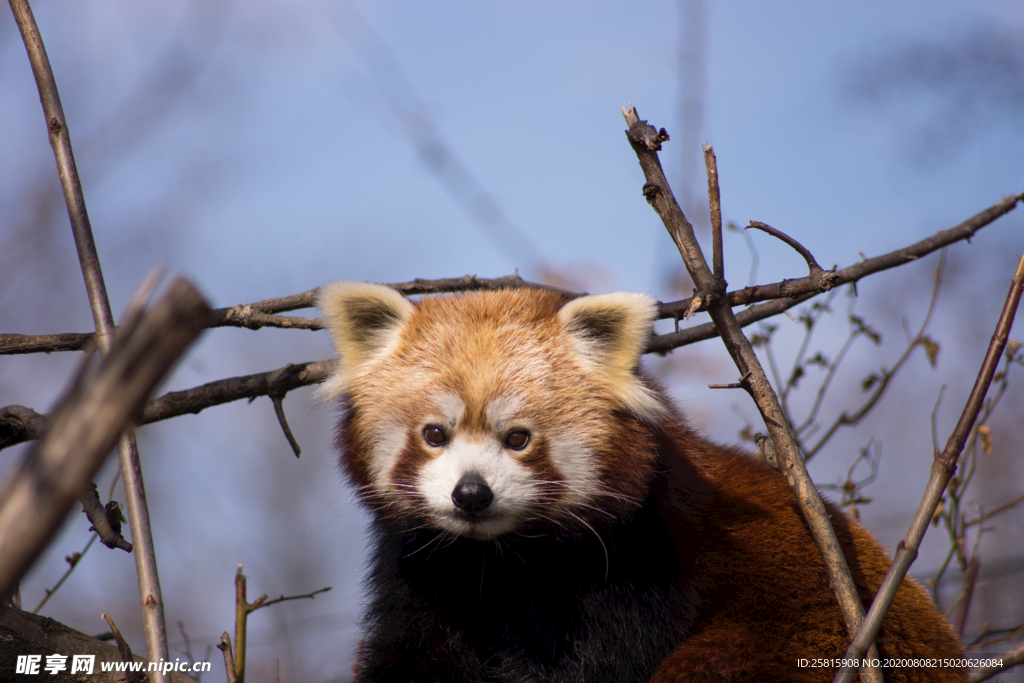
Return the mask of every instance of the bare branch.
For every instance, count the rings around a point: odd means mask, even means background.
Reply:
[[[990,511],[982,513],[975,519],[966,520],[963,525],[966,528],[980,524],[1006,511],[1015,507],[1024,501],[1024,494],[1021,494],[1020,496]]]
[[[296,457],[300,457],[301,453],[301,449],[290,428],[287,421],[283,406],[283,401],[284,395],[280,393],[269,394],[274,406],[276,416],[284,434]]]
[[[703,150],[707,169],[708,187],[708,198],[712,231],[713,253],[713,275],[721,282],[721,289],[725,288],[724,260],[722,230],[722,221],[719,184],[717,166],[717,160],[712,147],[708,144],[703,144]]]
[[[928,309],[918,332],[909,342],[905,350],[891,369],[882,369],[874,384],[871,395],[867,399],[858,409],[851,413],[844,411],[837,417],[813,447],[805,448],[805,461],[812,459],[832,438],[842,426],[855,426],[869,414],[880,401],[893,379],[908,361],[915,349],[927,339],[926,333],[931,322],[937,303],[945,265],[946,255],[943,251],[939,263],[934,273],[934,283]],[[831,381],[831,374],[826,380]],[[823,384],[822,389],[828,388]]]
[[[978,231],[1012,210],[1024,197],[1022,193],[1007,197],[958,225],[905,248],[862,261],[835,272],[829,282],[831,287],[856,282],[864,277],[913,261],[955,242],[969,239]],[[318,319],[274,315],[279,312],[312,307],[318,290],[314,289],[303,293],[214,310],[209,327],[244,327],[250,329],[269,327],[318,330],[323,328]],[[752,307],[735,314],[742,327],[783,312],[823,292],[822,278],[807,277],[748,287],[727,293],[730,306],[748,305],[766,301],[771,303]],[[523,280],[517,275],[488,279],[468,276],[434,280],[417,279],[413,281],[388,285],[407,295],[489,290],[519,287],[555,291],[574,297],[581,294]],[[89,350],[94,336],[88,333],[67,333],[51,335],[0,334],[0,355],[44,352]],[[671,333],[652,337],[646,353],[664,353],[675,348],[719,336],[714,323],[707,323]],[[708,302],[691,298],[659,304],[657,319],[680,319],[706,309]]]
[[[185,280],[176,280],[162,298],[100,364],[90,381],[74,388],[55,415],[45,440],[11,471],[0,490],[0,604],[5,604],[14,586],[52,537],[74,503],[86,488],[127,423],[137,415],[146,398],[184,350],[200,334],[202,317],[209,309],[200,294]]]
[[[67,672],[37,677],[54,683],[80,683],[83,679],[95,683],[123,683],[125,674],[121,672],[102,672],[102,664],[123,661],[116,646],[68,627],[52,619],[12,608],[0,609],[0,670],[6,673],[15,671],[17,656],[30,652],[48,652],[66,655],[95,655],[94,672],[91,676],[84,676],[80,672],[73,675]],[[195,683],[195,679],[172,671],[169,675],[171,683]],[[143,658],[135,656],[134,661],[145,662]]]
[[[240,327],[254,330],[266,327],[319,330],[324,328],[319,318],[298,317],[275,315],[281,312],[313,307],[318,288],[294,295],[217,309],[211,313],[206,327]],[[469,291],[487,291],[512,288],[525,288],[559,292],[571,297],[582,295],[542,284],[525,281],[517,275],[490,279],[467,275],[462,277],[431,280],[418,279],[403,283],[382,283],[409,296],[427,294]],[[25,354],[30,353],[87,350],[91,349],[94,337],[93,333],[69,333],[65,334],[43,335],[0,334],[0,355]]]
[[[238,564],[235,579],[235,654],[232,675],[240,683],[244,683],[245,675],[245,660],[247,636],[247,618],[249,614],[261,608],[286,601],[304,599],[314,599],[316,595],[329,591],[331,587],[322,588],[305,594],[292,596],[283,596],[269,600],[265,593],[250,604],[247,599],[247,578],[243,572],[243,564]]]
[[[95,326],[96,336],[95,341],[101,355],[106,356],[110,350],[115,327],[70,140],[70,135],[53,73],[35,20],[27,0],[9,0],[32,66],[66,203]],[[123,433],[118,441],[119,457],[133,539],[139,551],[134,552],[138,576],[148,654],[151,660],[166,660],[169,656],[162,600],[139,456],[133,432],[129,429]],[[166,672],[153,673],[149,679],[155,683],[167,680]],[[200,328],[188,327],[191,334],[185,345],[193,340]],[[152,290],[156,278],[148,278],[143,288]],[[208,313],[208,306],[203,302],[203,313]],[[153,389],[149,385],[146,395]]]
[[[60,351],[84,351],[88,352],[94,349],[94,333],[63,333],[62,334],[42,335],[0,334],[0,355],[6,355],[36,353],[48,353]]]
[[[13,12],[28,53],[46,119],[50,142],[53,149],[84,276],[95,323],[101,339],[99,345],[102,350],[109,346],[109,337],[114,327],[94,241],[71,145],[69,133],[52,70],[35,20],[27,0],[9,0]]]
[[[100,500],[95,482],[91,484],[83,493],[80,499],[85,512],[92,525],[91,529],[95,531],[104,545],[111,549],[120,548],[128,552],[132,552],[133,548],[132,544],[126,541],[121,533],[120,508],[116,502],[111,501],[106,508]]]
[[[1021,642],[1015,649],[1003,656],[1000,665],[978,669],[971,672],[968,677],[969,683],[980,683],[990,678],[1003,671],[1019,664],[1024,664],[1024,642]]]
[[[38,613],[42,608],[64,583],[70,575],[98,537],[97,533],[92,533],[87,543],[81,552],[76,552],[71,555],[65,557],[65,561],[68,563],[69,567],[53,587],[45,589],[45,595],[36,607],[32,610],[33,614]]]
[[[227,632],[223,632],[221,638],[220,643],[216,646],[222,651],[224,658],[225,666],[228,683],[237,683],[237,679],[235,673],[235,667],[234,658],[232,652],[230,637]]]
[[[39,439],[43,437],[49,425],[49,420],[46,416],[42,415],[31,409],[20,405],[11,405],[0,410],[0,449],[20,443],[25,441]]]
[[[980,410],[1005,346],[1024,287],[1024,256],[1019,262],[1008,294],[977,378],[961,416],[942,453],[936,452],[928,483],[906,537],[898,544],[894,560],[876,595],[861,627],[847,651],[846,658],[859,658],[876,636],[886,612],[911,564],[916,558],[920,542],[926,531],[944,491],[956,468],[957,461]],[[853,680],[854,670],[844,667],[837,672],[834,683]]]
[[[186,414],[196,414],[210,407],[244,399],[252,399],[276,393],[283,395],[294,389],[322,382],[328,375],[337,361],[332,359],[309,363],[291,364],[272,371],[214,381],[191,389],[167,393],[147,403],[135,424],[142,425],[164,420]],[[26,441],[40,438],[48,423],[48,418],[22,406],[11,406],[0,411],[0,449]],[[30,424],[25,423],[25,419],[32,416]]]
[[[271,384],[286,392],[299,387],[319,383],[325,378],[334,360],[325,360],[295,365],[273,371],[215,381],[192,389],[169,393],[148,404],[139,423],[145,424],[189,413],[198,413],[206,408],[241,399],[269,395]],[[957,241],[967,239],[979,230],[1011,210],[1024,196],[1020,193],[1006,198],[955,227],[938,233],[911,246],[836,271],[836,284],[845,284],[916,259]],[[557,291],[573,297],[579,294],[525,281],[515,275],[494,279],[467,277],[433,280],[418,280],[389,285],[408,295],[521,287]],[[299,294],[216,310],[212,315],[223,324],[229,318],[240,323],[236,326],[249,327],[260,315],[312,306],[318,289]],[[18,443],[39,438],[46,424],[46,418],[23,406],[9,406],[0,410],[0,450]],[[0,335],[0,354],[80,349],[91,343],[92,335]],[[714,323],[705,323],[670,333],[652,336],[644,353],[666,353],[676,348],[720,336]],[[743,327],[779,314],[808,300],[819,292],[812,290],[791,298],[783,298],[754,305],[735,314],[736,322]],[[788,280],[780,283],[745,288],[729,293],[729,304],[733,306],[763,300],[770,289],[776,288],[775,296],[787,296],[801,280]],[[694,313],[705,308],[707,292],[699,292],[697,298],[659,304],[658,319],[684,317],[689,307]],[[318,323],[316,319],[294,318]],[[316,329],[311,322],[307,329]]]
[[[953,227],[904,248],[876,257],[864,260],[836,271],[834,280],[830,279],[831,288],[855,282],[866,276],[908,263],[956,242],[970,239],[975,233],[1015,208],[1024,198],[1024,193],[1007,196],[987,209]],[[782,312],[826,290],[821,289],[821,283],[810,276],[764,285],[756,285],[728,293],[728,301],[731,306],[747,305],[775,299],[770,304],[736,314],[739,320],[744,313],[760,308],[758,314],[740,322],[743,326]],[[683,330],[677,346],[717,336],[714,326],[708,325]],[[675,318],[690,306],[691,299],[687,298],[680,301],[660,304],[658,318]],[[671,349],[669,335],[661,335],[655,340],[665,337],[658,345],[660,350]]]
[[[188,413],[198,413],[209,407],[243,399],[249,399],[274,393],[284,393],[300,387],[318,383],[325,379],[335,364],[335,359],[308,363],[290,364],[273,371],[215,381],[192,389],[168,393],[150,402],[143,411],[139,423],[144,424],[167,419]]]
[[[741,374],[747,378],[745,385],[758,406],[775,447],[777,457],[824,561],[829,580],[834,590],[848,631],[856,634],[863,616],[863,608],[848,566],[824,506],[808,474],[777,397],[732,310],[724,290],[724,282],[717,282],[701,251],[692,227],[674,198],[655,151],[645,141],[651,137],[654,129],[639,118],[632,106],[625,113],[628,126],[627,137],[637,156],[646,179],[643,193],[660,217],[682,256],[687,269],[697,288],[714,292],[716,296],[710,299],[709,312]],[[881,681],[881,673],[876,669],[864,668],[865,680]],[[706,162],[710,168],[714,156],[706,151]],[[717,198],[712,198],[712,207],[717,203]],[[709,181],[709,188],[718,187]]]
[[[246,647],[247,643],[247,618],[249,611],[249,604],[247,600],[247,578],[243,573],[243,564],[238,564],[235,579],[235,644],[234,677],[238,683],[244,683]]]
[[[963,596],[954,628],[959,636],[963,638],[964,630],[970,606],[980,567],[980,557],[976,550],[972,555],[963,579]]]
[[[268,600],[265,594],[249,605],[248,611],[252,612],[258,609],[282,602],[287,601],[305,599],[314,599],[316,595],[330,591],[333,588],[329,586],[305,594],[290,596],[286,596],[282,595],[277,598]]]
[[[810,251],[796,240],[777,229],[762,222],[751,220],[746,229],[752,228],[760,230],[779,239],[797,251],[805,260],[808,266],[809,272],[813,272],[822,270],[820,266],[814,258]]]
[[[127,662],[133,661],[134,659],[130,646],[124,638],[119,629],[113,620],[105,611],[101,616],[107,623],[115,641],[122,661]]]

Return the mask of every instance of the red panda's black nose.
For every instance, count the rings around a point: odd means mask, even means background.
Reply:
[[[456,507],[466,513],[475,514],[481,512],[492,504],[494,497],[492,492],[481,475],[474,473],[470,473],[463,476],[456,485],[452,493],[452,500]]]

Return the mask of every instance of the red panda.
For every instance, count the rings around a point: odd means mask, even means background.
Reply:
[[[746,452],[712,443],[690,429],[663,391],[638,367],[657,309],[651,296],[619,293],[570,299],[554,292],[520,289],[424,298],[416,304],[385,286],[338,282],[323,287],[317,302],[341,359],[320,393],[342,405],[338,436],[342,470],[374,517],[364,627],[355,674],[355,682],[627,683],[701,681],[830,681],[836,668],[827,661],[842,657],[849,640],[823,565],[783,476]],[[915,666],[906,659],[961,658],[960,642],[919,585],[908,579],[901,587],[877,640],[887,681],[967,681],[964,668]],[[862,599],[869,603],[890,562],[868,531],[829,504],[830,513]]]

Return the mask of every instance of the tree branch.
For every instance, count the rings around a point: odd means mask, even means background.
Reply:
[[[120,506],[114,501],[108,504],[109,508],[104,506],[100,500],[95,483],[91,483],[83,493],[80,499],[83,509],[92,525],[92,529],[96,532],[103,544],[111,549],[119,548],[127,552],[132,552],[133,548],[132,544],[125,540],[121,533]]]
[[[726,286],[724,268],[724,259],[720,194],[717,166],[717,160],[711,145],[706,144],[702,147],[707,168],[708,186],[708,199],[712,231],[713,253],[713,274],[723,290]]]
[[[268,395],[272,386],[279,386],[284,392],[323,381],[334,360],[325,360],[295,365],[273,371],[215,381],[192,389],[169,393],[147,404],[139,424],[146,424],[241,399]],[[907,263],[955,242],[966,239],[1011,210],[1024,198],[1024,193],[1006,198],[956,226],[902,249],[869,259],[836,271],[835,285],[851,283],[869,275]],[[776,296],[786,297],[753,305],[734,314],[741,327],[775,316],[812,298],[819,292],[809,285],[798,285],[804,278],[745,288],[728,293],[729,305],[734,306],[763,300],[773,288]],[[417,280],[389,285],[408,295],[521,287],[564,291],[523,280],[515,275],[494,279],[467,277],[432,280]],[[312,306],[317,289],[294,295],[214,310],[214,321],[234,320],[244,328],[257,319],[247,309],[262,315]],[[0,410],[0,449],[41,437],[47,418],[28,408],[12,405]],[[92,341],[92,334],[40,335],[0,335],[0,354],[82,349]],[[666,353],[676,348],[720,336],[715,323],[704,323],[670,333],[652,336],[644,353]],[[680,301],[659,304],[658,319],[679,318],[693,302],[692,297]],[[789,293],[811,287],[803,293],[790,297]],[[579,294],[564,292],[572,297]]]
[[[49,425],[49,418],[29,408],[18,405],[11,405],[0,410],[0,449],[26,441],[39,439],[43,437]]]
[[[37,85],[62,188],[95,325],[95,341],[101,355],[106,356],[110,350],[115,327],[70,140],[70,136],[55,80],[39,30],[27,0],[9,0],[31,64]],[[151,660],[165,660],[169,657],[162,599],[137,444],[130,428],[118,439],[118,450],[132,536],[138,551],[134,553],[138,576],[148,654]],[[167,681],[165,672],[158,672],[149,677],[155,683]],[[203,301],[204,314],[209,307]]]
[[[975,670],[970,672],[968,679],[969,683],[980,683],[1005,670],[1020,664],[1024,664],[1024,642],[1021,642],[1016,648],[1002,657],[1002,661],[1000,665]]]
[[[126,680],[123,672],[102,672],[102,663],[123,661],[117,647],[68,627],[50,618],[36,615],[14,608],[0,609],[0,670],[7,674],[15,671],[17,656],[39,651],[62,654],[71,657],[75,655],[95,655],[94,669],[92,676],[85,676],[81,673],[72,674],[68,671],[37,677],[50,683],[81,683],[84,679],[94,683],[122,683]],[[195,683],[195,679],[176,672],[170,672],[170,683]],[[147,661],[136,655],[134,661]],[[23,680],[32,680],[27,675]]]
[[[930,237],[901,249],[876,257],[864,260],[835,272],[835,277],[829,286],[834,287],[855,282],[871,274],[893,268],[918,259],[943,247],[961,240],[969,240],[978,231],[1012,210],[1024,199],[1024,192],[1004,198],[992,206],[952,228],[940,231]],[[775,315],[824,291],[812,276],[763,285],[757,285],[730,292],[727,297],[731,306],[747,305],[774,299],[772,307],[763,311],[757,318],[741,323],[745,325]],[[691,305],[691,297],[680,301],[660,304],[659,318],[676,318]],[[716,336],[713,325],[707,325],[698,338],[684,337],[679,346]],[[666,339],[659,346],[666,347],[670,342]],[[682,334],[698,328],[683,329]]]
[[[318,330],[324,327],[318,318],[297,317],[276,315],[281,312],[314,307],[318,288],[298,294],[212,310],[206,327],[240,327],[254,330],[266,327]],[[582,295],[554,287],[526,281],[516,275],[490,279],[467,275],[462,277],[431,280],[418,279],[403,283],[383,283],[409,296],[427,294],[469,291],[486,291],[511,288],[525,288],[559,292],[574,297]],[[0,334],[0,355],[63,351],[90,350],[94,337],[93,333],[67,333],[50,335]]]
[[[863,623],[845,654],[847,658],[861,657],[876,636],[886,612],[911,564],[916,558],[919,546],[950,479],[955,471],[958,459],[979,412],[1004,349],[1024,287],[1024,256],[1019,262],[1008,294],[977,378],[961,416],[942,453],[936,452],[928,484],[905,538],[898,544],[893,563],[881,585]],[[833,683],[841,683],[852,680],[854,671],[844,668],[837,672]]]
[[[730,306],[749,305],[766,301],[772,303],[749,308],[735,315],[743,327],[787,310],[832,287],[856,282],[866,276],[905,264],[961,240],[968,240],[978,231],[1012,210],[1024,197],[1022,193],[1009,196],[958,225],[902,249],[862,261],[834,272],[821,270],[829,277],[829,287],[823,288],[821,275],[747,287],[727,293]],[[314,289],[299,294],[217,309],[212,314],[208,327],[242,327],[255,330],[264,327],[322,330],[320,319],[275,315],[280,312],[312,307],[318,290]],[[517,274],[489,280],[468,275],[458,278],[413,281],[388,285],[407,295],[489,290],[520,287],[560,292],[573,297],[581,294],[522,280]],[[90,333],[66,333],[49,335],[0,334],[0,355],[86,350],[90,349],[94,335]],[[664,353],[675,348],[719,336],[713,322],[687,328],[671,334],[654,335],[646,353]],[[679,319],[693,306],[692,314],[707,309],[703,301],[694,306],[693,297],[674,302],[659,303],[658,319]],[[765,225],[752,220],[753,228]]]
[[[187,281],[179,279],[172,283],[164,297],[144,316],[135,329],[124,331],[124,339],[119,335],[111,352],[99,365],[91,379],[84,383],[76,383],[54,417],[45,439],[12,470],[0,490],[0,604],[4,604],[21,577],[52,537],[74,503],[87,487],[127,423],[137,415],[146,398],[185,349],[200,333],[202,316],[210,310],[199,293]]]
[[[775,447],[776,456],[823,558],[830,583],[834,590],[848,631],[856,634],[863,617],[863,608],[848,566],[824,506],[808,474],[777,397],[732,310],[726,294],[724,280],[717,281],[704,258],[692,227],[679,206],[663,173],[656,150],[667,136],[663,130],[659,132],[638,117],[635,108],[622,109],[629,128],[627,135],[647,180],[642,192],[660,217],[682,256],[687,269],[697,289],[710,291],[708,310],[744,381],[744,386],[755,400]],[[878,669],[864,668],[864,679],[882,682],[881,673]],[[705,156],[710,175],[717,175],[713,153],[706,149]],[[709,181],[709,192],[717,188],[717,182]],[[655,148],[648,142],[653,138],[659,141]],[[715,207],[719,201],[713,196],[710,206]]]
[[[328,376],[337,360],[331,360],[287,365],[272,371],[214,381],[191,389],[167,393],[147,403],[135,424],[142,425],[164,420],[186,414],[197,414],[207,408],[244,399],[252,399],[276,393],[283,395],[292,390],[321,382]],[[11,406],[0,411],[0,449],[23,442],[40,438],[48,423],[48,418],[22,406]],[[35,416],[26,422],[26,415]]]

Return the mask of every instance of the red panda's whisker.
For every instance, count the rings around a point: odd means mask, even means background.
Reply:
[[[406,558],[411,557],[433,544],[438,543],[450,533],[446,530],[440,528],[437,533],[431,537],[428,541],[415,550],[404,556]],[[413,528],[412,530],[416,530],[430,527],[430,525],[421,525],[423,526]],[[430,555],[428,555],[429,560]]]
[[[593,533],[593,534],[599,541],[603,549],[605,558],[605,580],[607,582],[610,568],[610,560],[607,547],[604,541],[598,532],[588,523],[582,518],[570,511],[567,511],[569,515],[573,517]]]

